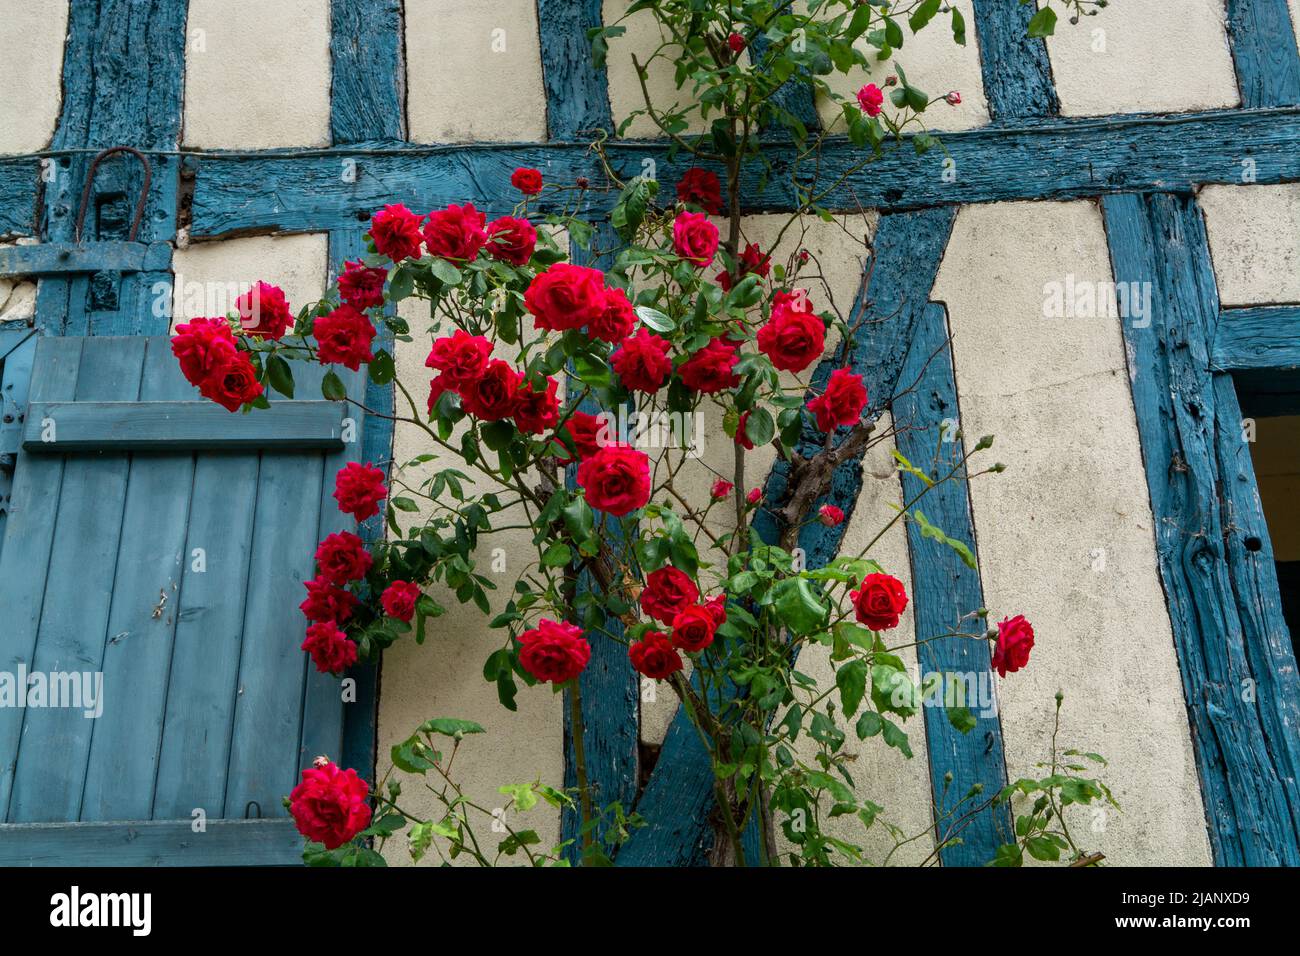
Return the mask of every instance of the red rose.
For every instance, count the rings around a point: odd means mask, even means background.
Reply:
[[[746,501],[751,505],[756,505],[761,502],[763,493],[761,488],[756,487],[750,490],[746,497]]]
[[[435,408],[441,395],[449,390],[456,394],[455,388],[447,381],[445,374],[441,374],[430,380],[430,391],[427,404],[428,415],[432,419],[434,415]]]
[[[714,338],[710,343],[681,365],[678,371],[684,384],[691,389],[705,394],[717,392],[736,387],[740,380],[732,370],[738,361],[737,346],[721,338]]]
[[[492,343],[483,336],[473,335],[457,328],[451,336],[436,339],[424,365],[442,372],[443,386],[457,388],[468,385],[482,376],[487,360],[493,349]]]
[[[722,499],[728,496],[734,488],[734,484],[724,479],[719,478],[713,484],[711,490],[711,497],[716,500]]]
[[[756,274],[765,278],[770,273],[770,255],[764,254],[757,243],[749,243],[741,254],[737,267],[737,274],[734,280],[732,274],[725,270],[717,275],[716,279],[724,291],[730,291],[735,281],[748,274]]]
[[[728,36],[728,46],[733,52],[738,54],[746,48],[746,40],[741,34],[734,32]]]
[[[227,319],[197,318],[185,324],[179,324],[171,341],[171,348],[187,381],[196,386],[200,386],[215,372],[223,367],[238,354],[236,341]]]
[[[309,653],[318,671],[322,673],[340,674],[357,661],[357,645],[333,622],[319,622],[309,625],[301,649]]]
[[[368,801],[369,788],[353,769],[342,770],[332,763],[325,761],[303,771],[302,780],[290,793],[290,812],[300,833],[310,840],[324,844],[327,849],[333,850],[348,842],[370,824],[371,811]]]
[[[505,361],[494,359],[487,363],[481,376],[461,389],[463,407],[467,412],[484,421],[498,421],[509,417],[515,412],[520,376],[512,366]]]
[[[850,597],[854,604],[857,621],[874,630],[887,630],[898,626],[900,617],[908,602],[907,594],[901,582],[888,574],[874,573],[866,576],[858,590],[850,592]]]
[[[647,677],[654,679],[664,679],[683,668],[681,657],[663,633],[655,631],[648,631],[641,638],[629,646],[629,657],[635,670]]]
[[[507,216],[499,218],[488,224],[486,231],[488,237],[487,250],[490,257],[518,266],[522,266],[528,263],[536,248],[537,236],[535,228],[528,220]]]
[[[673,244],[677,255],[701,268],[706,266],[712,261],[719,244],[719,230],[703,213],[683,212],[676,217],[673,226]]]
[[[867,402],[867,393],[862,376],[841,368],[833,371],[822,395],[809,402],[808,407],[815,415],[817,426],[822,432],[830,432],[838,425],[856,425],[860,419]]]
[[[825,324],[807,306],[806,296],[797,295],[793,297],[778,298],[770,319],[756,334],[759,350],[768,355],[775,368],[797,373],[802,371],[822,355],[825,339]]]
[[[383,305],[383,291],[387,276],[387,269],[368,267],[359,261],[346,261],[344,270],[338,279],[339,292],[343,301],[359,310]]]
[[[423,232],[426,247],[432,256],[449,260],[472,261],[488,240],[484,227],[485,215],[477,210],[471,202],[461,206],[451,205],[446,209],[429,213]]]
[[[991,666],[1004,678],[1008,672],[1015,672],[1026,666],[1029,660],[1030,652],[1034,645],[1034,631],[1030,623],[1020,614],[1013,618],[1005,619],[998,623],[998,635]]]
[[[611,355],[610,363],[623,385],[628,389],[652,394],[662,387],[672,371],[672,361],[668,356],[671,346],[669,341],[640,327],[634,335],[624,339],[619,348]]]
[[[710,171],[699,168],[690,168],[677,184],[676,191],[678,200],[686,204],[691,204],[701,207],[711,214],[716,215],[720,213],[722,208],[721,186],[717,175]]]
[[[537,328],[550,331],[580,328],[598,318],[605,308],[604,274],[596,269],[564,263],[556,263],[533,279],[525,293],[525,306],[534,317]]]
[[[521,378],[516,394],[516,404],[514,412],[514,420],[520,430],[532,434],[542,434],[556,426],[560,418],[560,406],[557,396],[558,384],[554,379],[547,377],[545,390],[541,392],[535,391],[531,383]]]
[[[648,457],[645,453],[620,443],[612,443],[602,447],[595,453],[581,462],[577,471],[577,483],[585,489],[586,501],[590,507],[620,517],[642,507],[648,502],[652,490]]]
[[[649,616],[666,624],[671,624],[677,615],[699,599],[699,590],[689,576],[670,564],[649,574],[646,579],[646,585],[640,596],[641,609]]]
[[[954,90],[947,93],[944,98],[947,103],[952,106],[960,105],[963,100],[959,91]]]
[[[722,626],[727,621],[726,602],[726,595],[719,594],[705,602],[704,607],[710,614],[713,618],[716,627]]]
[[[308,621],[341,623],[350,617],[358,602],[355,596],[348,590],[338,587],[322,576],[303,583],[309,594],[298,606]]]
[[[680,612],[673,618],[671,640],[673,645],[688,652],[699,652],[712,644],[718,624],[713,614],[708,608],[693,604]]]
[[[254,400],[263,393],[263,387],[257,380],[256,373],[247,354],[240,352],[230,358],[209,377],[200,388],[202,394],[221,405],[231,412],[237,411],[245,404]]]
[[[620,342],[631,334],[636,324],[636,315],[631,303],[622,289],[608,289],[605,293],[604,307],[600,315],[589,323],[589,331],[592,337],[611,343]]]
[[[747,411],[740,415],[737,424],[736,432],[733,440],[735,444],[739,445],[748,450],[753,450],[755,446],[749,438],[747,434],[747,423],[751,413]]]
[[[565,421],[564,429],[568,434],[576,451],[578,459],[584,459],[596,453],[601,448],[600,435],[605,426],[605,419],[575,409]],[[559,459],[561,464],[569,464],[575,459],[565,458]]]
[[[515,170],[511,177],[511,184],[527,196],[535,195],[541,191],[543,186],[543,178],[539,170],[533,168],[521,167]]]
[[[318,546],[315,557],[321,576],[333,583],[341,586],[352,580],[363,579],[370,569],[373,559],[358,536],[350,532],[343,531],[328,535]]]
[[[375,334],[375,329],[369,318],[362,312],[350,305],[344,304],[335,309],[327,315],[316,319],[313,328],[313,333],[317,341],[317,357],[322,364],[338,363],[355,372],[363,362],[369,363],[374,357],[369,346]]]
[[[421,241],[420,228],[423,217],[417,216],[401,204],[390,204],[374,214],[371,221],[370,236],[378,252],[397,262],[410,258],[421,259]]]
[[[884,93],[874,84],[866,84],[857,92],[857,99],[861,109],[867,116],[874,117],[879,116],[884,100]]]
[[[259,281],[247,292],[236,299],[235,307],[239,314],[241,329],[248,335],[279,340],[294,321],[284,293],[279,287]]]
[[[385,613],[390,617],[409,623],[415,613],[416,605],[421,593],[418,584],[402,580],[395,580],[382,592],[380,600]]]
[[[527,672],[540,681],[561,684],[575,678],[583,671],[591,656],[590,647],[580,627],[566,622],[558,622],[542,618],[536,628],[523,632],[520,636],[520,664]]]
[[[845,517],[843,510],[834,505],[828,504],[823,504],[818,512],[820,523],[828,527],[832,527],[837,526],[843,522]]]
[[[337,472],[334,496],[341,512],[352,514],[360,522],[378,513],[378,503],[388,495],[384,483],[384,472],[368,463],[364,466],[356,462],[350,462]]]

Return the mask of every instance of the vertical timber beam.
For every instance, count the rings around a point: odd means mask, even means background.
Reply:
[[[1227,30],[1243,108],[1266,108],[1300,103],[1300,55],[1286,0],[1227,0]]]
[[[601,128],[613,133],[607,71],[593,65],[587,30],[602,26],[602,0],[537,0],[540,47],[547,106],[547,121],[550,140],[579,141],[590,131]]]
[[[1006,122],[1060,114],[1060,105],[1054,83],[1046,44],[1043,39],[1028,36],[1027,26],[1037,7],[1019,0],[974,0],[975,27],[980,50],[985,93],[993,122]]]
[[[1145,328],[1126,320],[1123,329],[1130,358],[1130,377],[1155,525],[1156,550],[1171,619],[1215,862],[1224,866],[1300,865],[1300,793],[1297,788],[1300,748],[1300,679],[1281,607],[1273,560],[1231,376],[1211,371],[1210,353],[1220,310],[1203,218],[1193,196],[1116,194],[1102,200],[1116,283],[1150,283],[1153,288],[1152,320]]]
[[[875,415],[885,408],[894,394],[914,330],[924,312],[955,215],[953,206],[887,215],[881,219],[874,238],[872,257],[849,324],[861,323],[862,331],[849,350],[848,358],[851,369],[864,376]],[[634,833],[617,858],[618,865],[649,866],[686,866],[702,864],[712,841],[713,777],[708,756],[687,716],[679,710],[666,737],[659,761],[636,809],[648,824]],[[801,530],[799,544],[805,550],[807,566],[815,569],[835,557],[859,495],[862,481],[860,460],[847,462],[833,475],[830,493],[823,501],[835,504],[845,512],[846,521],[833,529],[812,521]],[[788,467],[779,460],[766,481],[764,501],[775,502],[785,498]],[[813,392],[820,392],[839,363],[839,353],[819,364],[813,379]],[[753,525],[765,541],[775,541],[779,530],[770,512],[760,512]],[[822,437],[807,423],[799,451],[807,455],[821,447]]]

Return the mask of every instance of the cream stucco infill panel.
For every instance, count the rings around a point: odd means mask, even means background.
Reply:
[[[1139,0],[1135,2],[1115,2],[1074,26],[1062,18],[1046,43],[1063,115],[1101,115],[1142,112],[1168,112],[1237,107],[1240,100],[1226,33],[1224,0]]]
[[[48,0],[39,4],[26,0],[0,0],[0,87],[5,93],[0,99],[0,154],[36,152],[48,146],[55,130],[62,99],[62,74],[68,15],[68,0]]]
[[[190,0],[185,47],[185,91],[183,144],[189,147],[255,149],[294,146],[323,146],[329,144],[331,64],[329,49],[330,12],[328,0]]]
[[[645,98],[632,60],[634,55],[643,66],[649,63],[646,86],[656,112],[670,111],[693,102],[693,90],[690,80],[680,91],[675,87],[676,48],[670,48],[651,63],[650,58],[666,40],[651,10],[641,10],[623,19],[633,0],[603,0],[603,22],[607,25],[619,24],[627,28],[624,35],[609,39],[607,70],[612,119],[616,128],[635,111],[645,108]],[[653,119],[644,113],[633,120],[623,134],[626,138],[659,138],[662,134]],[[701,119],[697,109],[688,114],[689,132],[697,133],[708,129],[708,122]]]
[[[1204,213],[1220,301],[1223,306],[1237,306],[1300,302],[1300,183],[1274,185],[1206,186],[1197,197]]]
[[[546,139],[547,121],[535,0],[495,0],[491,3],[466,3],[462,0],[406,0],[404,7],[408,108],[411,140],[422,143],[502,141],[538,141]]]
[[[1006,473],[974,480],[971,493],[985,599],[993,621],[1022,612],[1035,626],[1036,644],[1028,667],[998,682],[1009,776],[1029,775],[1049,754],[1055,693],[1065,692],[1060,746],[1099,752],[1111,761],[1104,773],[1124,812],[1080,812],[1085,842],[1117,865],[1203,865],[1211,860],[1179,671],[1154,548],[1152,520],[1118,317],[1046,318],[1044,303],[1063,291],[1085,313],[1089,289],[1112,280],[1102,220],[1095,203],[1014,203],[964,207],[958,215],[933,296],[949,308],[962,424],[968,443],[987,433],[996,436],[990,459],[1006,463]]]
[[[260,279],[283,289],[294,315],[304,305],[318,301],[326,290],[328,265],[328,236],[322,233],[249,237],[198,243],[176,250],[173,259],[174,279],[170,291],[162,284],[151,290],[151,308],[163,308],[170,293],[173,326],[193,318],[223,316],[235,311],[235,300]]]

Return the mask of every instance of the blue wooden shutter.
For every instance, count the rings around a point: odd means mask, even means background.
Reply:
[[[360,448],[362,424],[354,406],[319,400],[321,368],[298,365],[298,401],[272,399],[271,411],[234,415],[201,398],[181,376],[165,337],[44,337],[36,341],[30,392],[0,557],[0,599],[6,622],[0,633],[0,672],[103,672],[103,714],[92,720],[78,708],[0,708],[0,864],[261,864],[297,862],[302,844],[280,802],[315,755],[340,756],[344,707],[338,679],[319,674],[299,648],[306,625],[298,609],[319,537],[350,526],[331,498],[334,472]],[[196,809],[206,815],[206,833],[192,826]],[[347,382],[354,397],[365,384],[358,374]]]

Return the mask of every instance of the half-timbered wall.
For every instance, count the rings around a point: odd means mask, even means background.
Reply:
[[[1048,748],[1054,693],[1065,691],[1063,739],[1111,759],[1106,776],[1125,812],[1094,816],[1088,842],[1119,864],[1300,863],[1294,706],[1241,704],[1238,680],[1259,679],[1261,696],[1295,692],[1294,658],[1277,610],[1268,533],[1258,515],[1249,447],[1230,444],[1240,417],[1228,372],[1272,365],[1225,331],[1264,321],[1294,357],[1300,321],[1300,61],[1293,36],[1300,0],[1122,0],[1043,43],[1022,37],[1028,12],[1013,0],[958,0],[970,27],[964,49],[935,26],[897,54],[912,81],[933,93],[959,89],[963,104],[931,108],[956,166],[902,150],[851,179],[833,198],[843,222],[815,225],[802,242],[823,260],[839,307],[860,301],[868,234],[878,260],[866,298],[879,316],[855,354],[877,408],[923,373],[925,386],[892,410],[928,451],[944,418],[958,418],[969,443],[990,432],[1007,471],[942,502],[944,528],[976,547],[980,572],[953,569],[951,590],[941,556],[899,527],[876,551],[916,596],[902,627],[936,631],[982,601],[997,616],[1026,613],[1039,634],[1031,667],[998,684],[1000,714],[959,740],[944,722],[909,721],[915,757],[867,745],[856,773],[870,794],[909,830],[924,826],[950,770],[961,784],[1029,773]],[[184,24],[183,57],[154,56],[153,71],[177,70],[178,96],[138,95],[130,109],[174,111],[172,141],[131,130],[77,137],[63,99],[87,100],[85,64],[64,42],[82,42],[61,0],[0,0],[0,108],[0,202],[0,238],[10,244],[69,237],[66,203],[81,187],[40,182],[39,156],[66,172],[67,148],[123,142],[159,150],[164,191],[150,206],[150,238],[171,244],[170,322],[225,310],[244,285],[260,277],[282,285],[295,303],[315,298],[342,257],[355,253],[371,208],[391,200],[424,209],[468,199],[499,214],[513,202],[505,182],[515,165],[535,165],[556,181],[590,172],[581,130],[620,121],[641,99],[629,57],[658,43],[652,22],[636,16],[599,73],[585,65],[583,29],[618,17],[628,0],[190,0],[185,17],[170,14],[182,0],[97,0],[106,11]],[[384,660],[376,735],[381,773],[389,746],[432,715],[477,719],[489,729],[456,760],[473,797],[493,804],[499,784],[566,777],[563,701],[542,689],[520,692],[518,713],[503,711],[480,666],[500,635],[452,599],[427,644],[399,643]],[[640,799],[653,825],[624,850],[628,862],[698,863],[708,798],[670,695],[640,686],[616,659],[584,696],[605,798]],[[803,543],[823,559],[862,547],[905,493],[884,447],[836,483],[835,499],[854,511],[842,534],[812,533]],[[1121,280],[1151,283],[1149,324],[1136,329],[1114,316],[1045,317],[1049,288]],[[0,269],[0,323],[26,323],[47,296],[86,296],[85,279],[42,277],[40,298],[23,268]],[[778,186],[748,195],[747,237],[766,246],[786,201]],[[654,142],[612,146],[614,160],[629,168],[650,159],[668,183],[684,168]],[[418,435],[367,438],[366,457],[398,467],[420,451]],[[1223,486],[1252,544],[1205,515],[1206,491]],[[428,386],[422,344],[397,349],[399,376],[418,395]],[[995,819],[944,862],[978,863],[996,840]],[[1298,451],[1269,445],[1260,473],[1294,475]],[[766,481],[771,455],[751,455],[749,482]],[[1198,432],[1168,400],[1173,393],[1196,405]],[[367,753],[368,723],[348,731],[352,754]],[[506,532],[483,545],[513,555],[520,545]],[[1242,607],[1243,581],[1263,590],[1259,608]],[[671,101],[671,77],[660,70],[650,89]],[[828,664],[811,651],[800,668],[825,676]],[[918,671],[953,665],[907,652]],[[544,840],[560,838],[560,819],[538,827]],[[153,282],[141,288],[140,308],[156,305]],[[705,457],[727,458],[730,448],[711,440]],[[827,162],[844,167],[847,146],[836,145]],[[118,81],[164,86],[123,70]],[[654,135],[643,117],[627,135]]]

